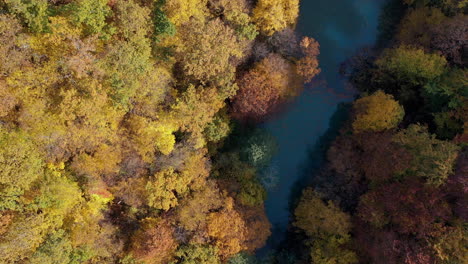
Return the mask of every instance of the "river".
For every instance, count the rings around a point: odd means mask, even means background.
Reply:
[[[268,197],[265,203],[266,211],[268,217],[273,226],[272,235],[262,251],[275,248],[285,239],[287,227],[291,218],[289,205],[292,198],[300,194],[302,188],[307,185],[308,179],[304,175],[304,167],[320,166],[322,159],[317,155],[311,159],[310,151],[329,127],[330,119],[337,109],[339,102],[352,101],[354,93],[339,74],[340,63],[355,53],[358,48],[371,45],[376,41],[378,18],[382,5],[382,0],[302,0],[297,30],[302,34],[315,38],[320,44],[321,53],[319,59],[322,72],[312,84],[306,86],[302,94],[295,99],[285,110],[263,125],[277,140],[279,148],[278,153],[272,160],[272,166],[277,171],[279,179],[277,187],[268,191]]]

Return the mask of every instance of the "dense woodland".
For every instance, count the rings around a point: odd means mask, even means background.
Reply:
[[[267,192],[256,176],[256,171],[267,163],[275,146],[274,140],[262,130],[252,129],[250,125],[263,119],[280,104],[299,93],[302,85],[318,73],[318,43],[310,38],[299,39],[293,31],[299,9],[299,0],[163,0],[0,0],[0,263],[64,264],[69,263],[205,263],[210,264],[239,261],[264,245],[270,233],[270,225],[262,207]]]
[[[313,180],[313,185],[305,189],[294,211],[295,217],[292,230],[297,233],[295,240],[303,241],[302,248],[294,251],[301,261],[325,264],[371,263],[386,264],[465,264],[468,260],[468,72],[468,1],[408,0],[394,0],[385,5],[380,22],[380,39],[377,47],[364,49],[343,64],[342,71],[361,94],[350,106],[349,118],[342,126],[338,136],[330,145],[326,153],[327,162],[320,172],[310,176]]]
[[[327,152],[327,162],[319,174],[310,175],[315,182],[304,190],[295,210],[290,230],[294,241],[278,253],[257,259],[253,255],[269,238],[271,226],[265,214],[263,205],[270,178],[260,176],[277,149],[274,137],[254,125],[265,120],[301,91],[303,85],[319,73],[319,43],[309,37],[300,37],[294,30],[299,10],[298,0],[0,0],[0,200],[0,263],[65,264],[92,263],[147,264],[190,264],[315,263],[332,264],[359,263],[465,263],[468,258],[467,242],[468,108],[468,24],[466,0],[395,0],[388,4],[381,19],[381,44],[376,48],[364,50],[343,64],[343,72],[360,92],[340,133]]]

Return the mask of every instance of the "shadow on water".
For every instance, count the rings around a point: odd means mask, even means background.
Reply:
[[[359,5],[359,2],[365,2],[365,0],[352,1],[340,0],[310,0],[308,1],[301,1],[301,12],[297,29],[304,34],[309,35],[316,39],[320,44],[321,53],[319,57],[320,65],[322,69],[322,76],[327,82],[328,86],[338,89],[342,86],[341,78],[338,73],[339,63],[354,53],[356,49],[364,43],[369,43],[373,42],[374,38],[373,34],[368,34],[362,29],[370,26],[377,21],[377,14],[373,14],[373,11],[366,10],[367,6],[366,4]]]
[[[330,145],[338,135],[341,128],[348,119],[349,115],[350,103],[340,103],[330,119],[328,128],[324,134],[320,136],[314,144],[308,147],[306,159],[298,166],[298,172],[300,173],[300,177],[293,183],[288,201],[288,208],[290,216],[288,229],[291,229],[291,222],[294,210],[301,196],[303,189],[309,186],[314,175],[320,172],[320,170],[325,160],[327,151]],[[274,236],[279,232],[284,232],[283,228],[273,226],[272,235],[266,243],[270,246],[257,252],[258,256],[264,256],[274,250],[286,250],[289,252],[294,252],[287,249],[294,247],[296,243],[292,241],[296,238],[287,233],[285,238],[278,240],[278,236]]]
[[[335,137],[342,122],[346,117],[347,108],[343,106],[336,107],[342,102],[350,102],[354,96],[354,91],[350,89],[345,80],[339,73],[340,64],[355,53],[361,47],[372,44],[376,41],[379,11],[384,0],[303,0],[301,4],[301,11],[298,28],[301,33],[315,38],[320,44],[321,53],[319,59],[322,72],[313,85],[307,86],[302,94],[283,111],[261,126],[277,139],[279,150],[278,154],[273,158],[271,165],[277,167],[279,176],[278,189],[268,192],[268,197],[265,203],[266,213],[273,226],[272,234],[264,248],[258,251],[258,255],[263,255],[270,250],[281,247],[288,234],[287,230],[290,225],[291,213],[293,206],[305,187],[310,183],[311,177],[320,167],[324,159],[324,153],[330,143]]]
[[[332,143],[339,134],[341,128],[348,119],[349,117],[349,112],[351,105],[350,103],[340,103],[330,119],[329,126],[326,132],[321,136],[319,138],[314,145],[308,148],[307,153],[307,159],[299,165],[300,178],[297,179],[292,188],[289,200],[289,206],[291,215],[293,215],[294,210],[302,194],[303,189],[310,186],[312,178],[318,173],[319,173],[326,158],[327,151]]]

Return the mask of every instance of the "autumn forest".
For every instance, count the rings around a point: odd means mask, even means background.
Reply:
[[[282,112],[307,89],[313,90],[323,71],[320,66],[321,43],[312,36],[303,35],[296,27],[302,9],[300,0],[0,0],[0,264],[225,264],[467,264],[468,254],[468,0],[382,0],[375,46],[359,49],[341,64],[339,73],[353,89],[353,98],[337,107],[345,115],[334,134],[321,148],[322,164],[307,175],[308,182],[290,201],[287,236],[277,247],[264,250],[274,230],[264,206],[275,175],[265,176],[273,157],[282,151],[273,135],[261,125]]]

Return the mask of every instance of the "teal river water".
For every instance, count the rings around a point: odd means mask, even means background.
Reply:
[[[264,249],[274,249],[286,236],[286,231],[291,218],[289,205],[292,197],[296,197],[307,184],[308,180],[304,175],[305,166],[319,166],[322,161],[319,156],[311,159],[309,152],[329,127],[329,122],[337,107],[340,102],[352,100],[354,93],[339,74],[339,64],[355,53],[361,47],[372,45],[376,41],[378,18],[382,5],[382,0],[302,0],[300,17],[297,30],[303,34],[315,38],[321,45],[320,65],[322,72],[311,85],[307,85],[303,93],[292,102],[285,110],[263,125],[277,139],[279,147],[278,154],[272,159],[272,167],[277,169],[279,180],[277,187],[268,191],[268,197],[265,203],[267,215],[273,226],[272,235]]]

